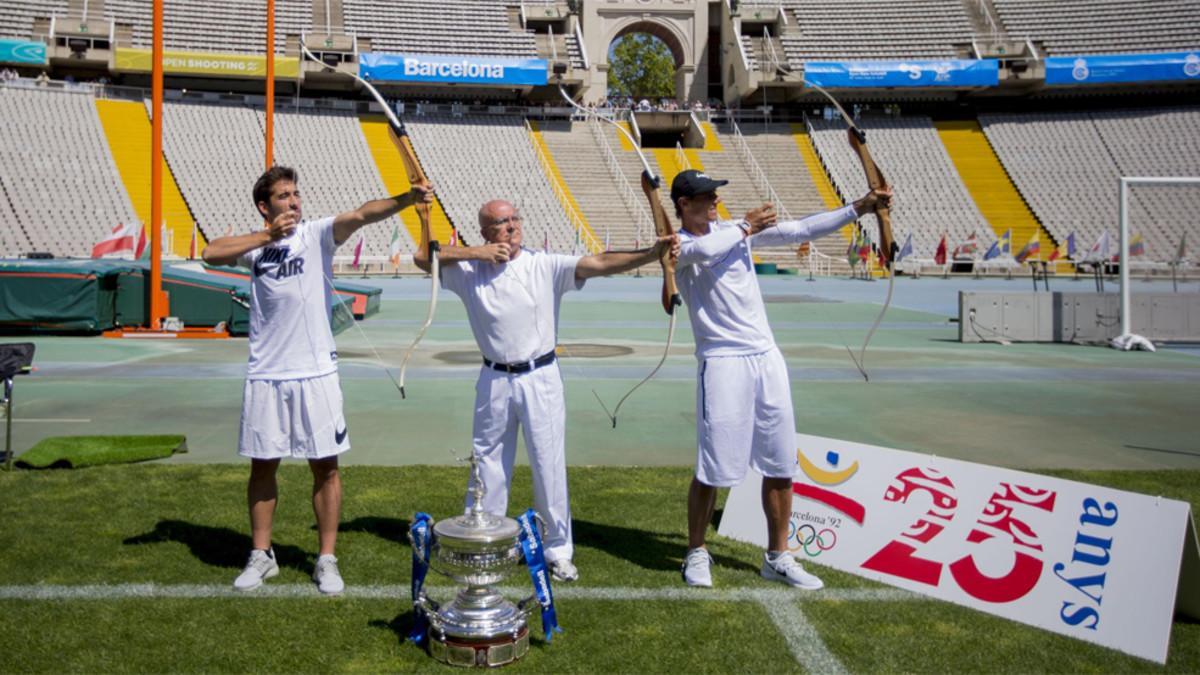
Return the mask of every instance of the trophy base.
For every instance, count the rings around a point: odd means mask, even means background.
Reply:
[[[429,654],[435,659],[448,665],[466,667],[498,667],[514,662],[525,655],[529,648],[529,634],[527,626],[522,625],[515,635],[507,633],[487,638],[465,638],[442,634],[435,630],[430,630],[428,637]]]

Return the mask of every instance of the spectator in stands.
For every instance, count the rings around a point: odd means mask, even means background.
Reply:
[[[49,83],[50,79],[48,75],[45,71],[42,71],[36,79],[37,86],[45,87]]]
[[[446,247],[441,250],[443,287],[458,295],[466,306],[469,323],[484,360],[476,385],[473,447],[482,457],[481,474],[485,487],[484,508],[491,513],[505,515],[516,452],[518,428],[522,427],[533,475],[535,507],[546,523],[545,552],[553,577],[561,581],[576,581],[565,463],[565,411],[562,380],[556,360],[557,329],[560,300],[565,293],[582,288],[587,278],[617,274],[657,260],[665,248],[675,249],[678,240],[675,236],[659,238],[653,247],[633,252],[607,252],[584,257],[550,254],[523,247],[522,217],[509,201],[493,200],[480,207],[479,219],[484,245],[473,247]],[[427,271],[431,265],[422,250],[415,257],[416,264]]]
[[[247,491],[253,546],[246,567],[233,583],[236,590],[251,591],[279,572],[271,543],[273,517],[277,500],[276,472],[282,457],[307,459],[313,478],[312,502],[317,521],[319,553],[312,577],[323,594],[340,594],[345,587],[334,554],[342,491],[337,456],[350,448],[337,370],[337,353],[330,326],[331,287],[328,280],[335,250],[363,226],[386,219],[412,204],[432,201],[432,187],[415,187],[405,194],[365,203],[355,210],[317,220],[301,221],[301,199],[295,170],[277,165],[263,174],[254,185],[253,196],[258,212],[269,225],[253,233],[214,239],[201,254],[206,263],[217,265],[239,264],[251,270],[249,356],[239,439],[239,455],[250,458],[251,466]]]
[[[797,245],[830,234],[890,201],[891,189],[875,190],[847,207],[779,224],[771,204],[765,204],[736,221],[718,222],[719,188],[729,183],[690,169],[678,174],[671,187],[671,200],[682,223],[676,279],[691,321],[699,364],[696,423],[698,444],[697,466],[688,495],[688,549],[682,571],[687,585],[711,587],[711,558],[705,546],[706,529],[710,523],[718,488],[736,485],[744,478],[748,464],[763,476],[762,498],[768,526],[769,545],[760,568],[762,577],[806,589],[819,589],[824,585],[789,554],[787,540],[792,501],[791,482],[795,465],[795,423],[786,364],[771,333],[754,268],[751,246]]]

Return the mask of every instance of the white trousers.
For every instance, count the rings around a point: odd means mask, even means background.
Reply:
[[[700,362],[698,370],[696,419],[698,440],[696,477],[703,484],[718,487],[731,487],[743,481],[748,465],[764,476],[774,478],[789,478],[794,475],[796,463],[795,423],[786,363],[778,348],[759,354],[741,356],[711,357]]]
[[[509,490],[516,456],[518,426],[522,430],[532,471],[534,507],[545,522],[544,546],[547,561],[572,558],[573,550],[565,458],[565,412],[563,384],[558,364],[553,363],[522,374],[508,374],[482,366],[477,384],[472,443],[481,457],[481,474],[486,491],[483,500],[484,511],[500,515],[507,515]]]

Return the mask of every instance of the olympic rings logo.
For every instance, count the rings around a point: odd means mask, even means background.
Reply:
[[[788,542],[795,542],[794,546],[789,544],[789,552],[803,551],[808,557],[813,558],[817,557],[822,553],[835,547],[837,543],[837,533],[827,527],[819,531],[812,525],[806,523],[797,527],[796,523],[792,521],[789,528]]]

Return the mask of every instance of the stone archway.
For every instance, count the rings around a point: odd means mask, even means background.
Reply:
[[[646,34],[658,39],[667,47],[674,61],[674,88],[676,100],[686,100],[685,96],[680,95],[687,92],[686,74],[692,71],[688,67],[688,53],[684,46],[683,39],[669,24],[651,20],[645,20],[639,18],[627,22],[616,30],[608,42],[609,47],[605,49],[605,65],[608,65],[608,51],[615,42],[626,36],[637,34]]]
[[[581,16],[582,30],[587,51],[593,65],[588,88],[596,98],[602,98],[607,90],[608,50],[613,41],[632,33],[645,33],[661,39],[670,50],[676,66],[675,81],[676,99],[683,102],[693,99],[706,100],[707,78],[703,68],[698,67],[703,62],[708,40],[708,3],[677,0],[606,0],[602,2],[584,2]]]

